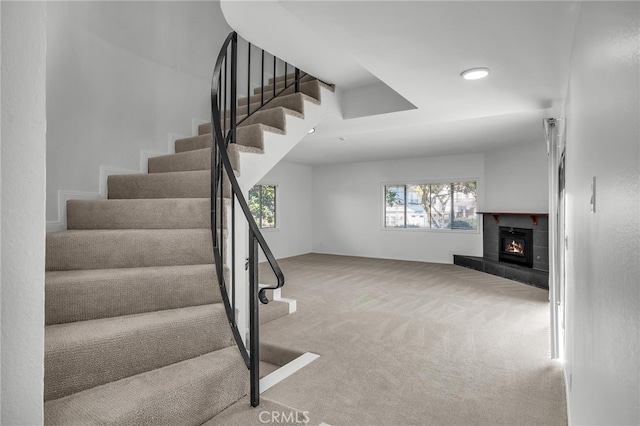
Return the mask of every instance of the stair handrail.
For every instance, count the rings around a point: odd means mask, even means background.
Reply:
[[[278,92],[276,75],[278,59],[273,55],[273,96],[265,102],[264,67],[265,51],[261,49],[261,105],[251,112],[251,44],[248,42],[247,76],[247,116],[237,121],[238,98],[237,93],[238,77],[238,34],[232,31],[225,40],[217,58],[212,78],[211,95],[212,146],[211,153],[211,223],[214,257],[218,281],[228,319],[236,342],[250,373],[250,392],[251,406],[259,406],[259,332],[258,301],[267,305],[266,291],[281,288],[285,281],[284,275],[265,239],[255,221],[235,175],[227,150],[229,144],[236,143],[236,130],[238,125],[294,84],[296,93],[300,90],[300,70],[296,67],[292,84],[288,84],[288,63],[280,60],[284,65],[284,87]],[[245,345],[238,329],[235,313],[235,206],[236,200],[248,224],[249,244],[249,254],[246,267],[249,271],[249,351]],[[225,176],[230,187],[231,219],[230,239],[231,243],[231,264],[230,291],[227,291],[227,281],[225,277],[224,251],[225,193],[228,189],[225,184]],[[258,247],[262,250],[276,278],[276,285],[259,288],[258,257]],[[227,121],[227,106],[229,110],[229,118]],[[231,92],[227,99],[227,88]],[[218,195],[221,201],[218,206]]]

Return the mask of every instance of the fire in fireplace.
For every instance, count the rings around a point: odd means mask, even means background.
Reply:
[[[499,250],[499,260],[522,265],[528,267],[532,267],[533,263],[533,230],[524,228],[500,227]]]
[[[517,240],[519,241],[513,240],[509,243],[508,240],[509,239],[505,240],[507,242],[505,250],[508,253],[512,253],[524,255],[524,250],[525,244],[523,241]]]

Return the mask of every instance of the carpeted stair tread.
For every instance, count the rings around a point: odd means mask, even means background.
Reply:
[[[314,99],[319,103],[321,100],[321,88],[326,88],[331,90],[329,86],[317,80],[312,80],[300,84],[300,92]],[[240,98],[237,105],[242,106],[248,103],[261,103],[262,97],[261,93],[256,95],[253,95],[249,98]],[[284,96],[295,93],[295,87],[291,86],[281,92],[280,96]],[[272,92],[268,98],[265,96],[264,100],[265,102],[273,97],[273,93]]]
[[[273,77],[269,78],[267,84],[271,85],[274,83],[274,79],[277,83],[285,82],[285,78],[289,83],[294,81],[295,77],[295,73],[287,73],[286,75],[284,74],[279,75],[274,78]],[[303,71],[300,71],[300,76],[301,82],[316,80],[317,78]]]
[[[245,114],[236,118],[239,121],[245,119],[240,123],[239,128],[249,125],[258,123],[282,130],[286,130],[286,117],[287,115],[303,119],[304,115],[297,111],[279,106],[275,106],[275,107],[262,109],[257,111],[247,118]],[[212,126],[211,123],[205,123],[198,126],[198,134],[201,135],[211,133]],[[226,119],[226,128],[229,129],[229,119]]]
[[[299,113],[304,114],[304,100],[316,104],[320,104],[320,101],[302,92],[280,95],[274,99],[269,100],[269,102],[262,106],[260,100],[254,101],[250,106],[250,110],[253,114],[255,111],[268,109],[282,106],[288,109],[296,111]],[[247,114],[248,109],[245,100],[244,103],[237,107],[237,115],[239,116]],[[230,117],[230,110],[225,110],[225,117]]]
[[[58,399],[46,402],[44,408],[44,423],[48,425],[102,425],[109,424],[123,426],[154,425],[166,425],[197,426],[210,419],[245,395],[248,390],[248,371],[237,347],[233,346],[197,357]]]
[[[184,152],[153,157],[148,159],[148,173],[158,173],[183,171],[210,170],[211,166],[211,151],[209,147],[201,149]],[[239,165],[232,160],[232,167],[237,171]]]
[[[267,96],[272,97],[274,88],[272,81],[269,84],[265,85],[263,89],[259,87],[254,89],[254,95],[262,94],[264,90],[265,100]],[[301,78],[301,85],[307,82],[315,81],[319,82],[321,86],[334,93],[335,89],[333,85],[328,84],[309,76]],[[276,83],[275,90],[277,94],[285,88],[285,84],[284,80],[281,80]],[[286,87],[289,88],[296,86],[292,78],[286,82]]]
[[[175,198],[210,198],[210,179],[211,173],[207,170],[200,171],[191,171],[160,173],[121,175],[112,175],[108,177],[108,199]]]
[[[262,150],[264,146],[264,132],[269,132],[279,134],[286,134],[286,131],[271,126],[258,123],[238,128],[236,132],[236,144],[230,144],[227,151],[231,159],[235,154],[233,150],[235,148],[242,151]],[[194,150],[199,150],[205,148],[210,148],[211,141],[211,137],[201,137],[205,135],[182,139],[175,141],[176,152],[182,152]]]
[[[149,159],[148,169],[149,173],[164,173],[186,171],[198,171],[211,169],[211,147],[155,157]],[[237,144],[231,144],[228,148],[228,155],[233,170],[236,175],[240,175],[240,160],[238,146]]]
[[[130,268],[136,267],[205,264],[213,263],[211,232],[206,229],[164,229],[136,230],[88,230],[48,233],[46,237],[46,271],[86,269]]]
[[[219,303],[117,317],[45,326],[45,362],[44,395],[45,401],[59,398],[91,388],[195,357],[233,345],[234,341],[228,325],[224,304]]]
[[[214,264],[210,264],[188,265],[133,268],[56,271],[48,271],[45,275],[45,324],[49,325],[129,315],[160,310],[174,309],[222,302]]]
[[[210,132],[205,134],[201,134],[185,138],[178,139],[174,142],[175,152],[178,153],[206,148],[211,148],[211,136]]]
[[[284,302],[278,301],[269,301],[267,305],[261,304],[259,307],[259,322],[261,325],[272,321],[276,319],[289,314],[289,304]]]
[[[165,198],[163,199],[118,199],[86,200],[68,200],[67,205],[67,227],[71,230],[104,229],[169,229],[210,228],[210,198]]]

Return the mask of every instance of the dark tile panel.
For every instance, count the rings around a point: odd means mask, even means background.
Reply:
[[[498,263],[490,262],[485,262],[484,267],[484,272],[486,272],[490,274],[499,276],[504,277],[505,271],[505,267],[502,263],[496,262]]]
[[[534,246],[548,247],[548,232],[546,231],[540,231],[534,228],[533,237],[533,242]]]
[[[495,261],[490,259],[471,256],[454,255],[454,264],[481,271],[494,275],[531,285],[548,290],[548,272],[536,269],[533,269],[507,263]]]
[[[549,226],[548,216],[539,216],[538,219],[538,224],[535,228],[542,232],[548,232]]]
[[[467,256],[454,255],[454,264],[457,265],[462,266],[480,271],[482,271],[483,266],[483,262],[482,258]]]
[[[542,270],[549,271],[549,256],[547,247],[540,247],[534,246],[533,257],[533,268]]]
[[[499,257],[498,249],[498,245],[499,245],[497,238],[496,240],[483,240],[483,254],[485,258],[487,258],[492,259],[497,261]]]

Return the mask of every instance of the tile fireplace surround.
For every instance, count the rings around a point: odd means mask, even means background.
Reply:
[[[548,213],[506,213],[482,212],[483,216],[483,257],[454,255],[454,264],[462,266],[503,277],[548,290],[549,255],[548,250]],[[527,228],[533,230],[533,267],[531,268],[510,263],[499,261],[499,229],[501,227]]]

